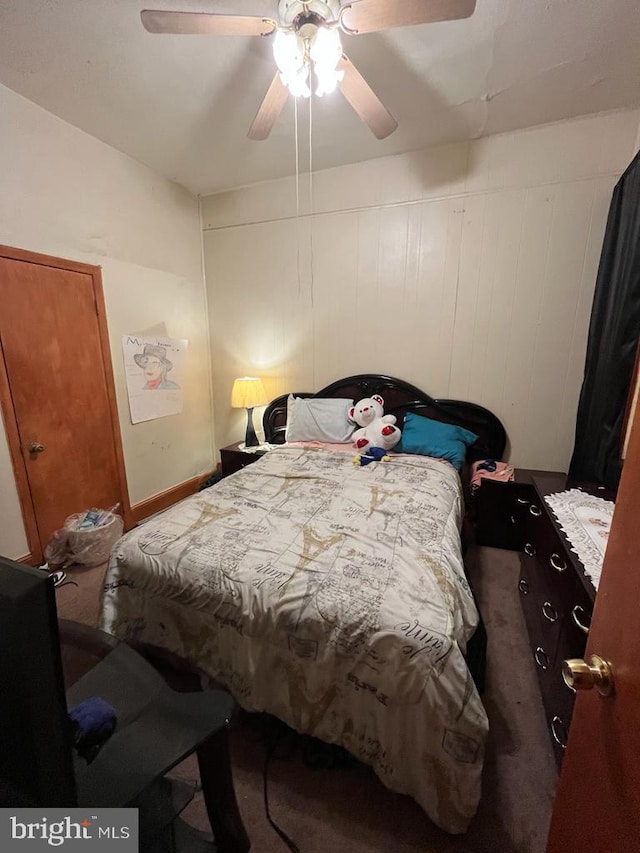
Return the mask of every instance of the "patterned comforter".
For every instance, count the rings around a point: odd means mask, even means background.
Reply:
[[[131,531],[115,545],[106,581],[100,626],[117,636],[166,648],[223,682],[246,710],[271,712],[297,730],[340,745],[371,767],[389,789],[413,796],[437,824],[451,833],[464,832],[477,807],[484,746],[488,727],[486,715],[463,656],[478,616],[464,573],[460,551],[461,491],[458,475],[448,463],[414,455],[396,455],[389,461],[356,468],[349,453],[285,446]]]

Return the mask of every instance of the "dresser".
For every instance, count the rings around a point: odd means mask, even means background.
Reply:
[[[475,529],[475,540],[478,545],[521,551],[525,543],[525,533],[529,507],[534,497],[533,477],[539,475],[552,475],[564,478],[567,475],[560,473],[517,468],[512,481],[497,481],[486,478],[473,496],[469,505]]]
[[[609,498],[609,495],[592,488],[569,482],[564,474],[537,472],[531,475],[530,501],[524,517],[524,542],[520,557],[521,567],[518,587],[549,730],[558,763],[562,761],[575,701],[575,693],[565,685],[561,673],[562,661],[567,658],[582,658],[584,654],[596,590],[585,575],[583,566],[559,526],[551,509],[544,499],[545,495],[578,487],[590,493]]]

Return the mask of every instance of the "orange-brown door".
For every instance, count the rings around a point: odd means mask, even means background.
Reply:
[[[105,347],[100,332],[93,276],[89,273],[0,256],[0,338],[4,363],[3,407],[10,440],[32,556],[38,559],[54,531],[62,526],[67,516],[93,506],[105,508],[126,502],[121,466],[119,438],[113,416],[113,389],[108,387],[110,365],[105,363]]]
[[[636,408],[631,433],[585,655],[586,660],[594,653],[611,664],[615,693],[607,698],[594,689],[578,692],[552,820],[548,846],[549,853],[631,853],[640,849],[640,408]]]

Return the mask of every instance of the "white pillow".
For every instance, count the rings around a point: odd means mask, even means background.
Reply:
[[[348,442],[356,426],[348,419],[348,411],[353,405],[353,400],[338,398],[313,398],[309,399],[299,398],[289,395],[287,403],[287,421],[285,433],[285,441],[321,441],[335,443],[341,443]]]

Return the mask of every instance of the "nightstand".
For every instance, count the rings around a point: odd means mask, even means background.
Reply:
[[[246,450],[243,443],[238,442],[221,449],[220,452],[223,477],[230,475],[261,458],[268,451],[265,449]]]

